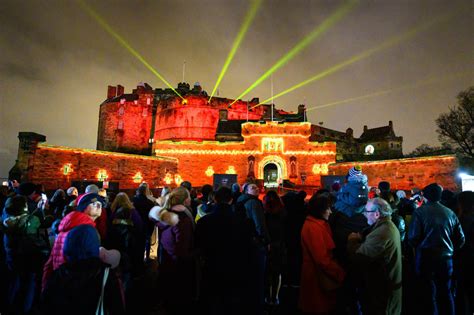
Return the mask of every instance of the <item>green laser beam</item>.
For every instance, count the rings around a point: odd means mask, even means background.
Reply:
[[[210,102],[215,93],[227,70],[244,37],[248,30],[260,7],[263,1],[264,0],[253,0],[251,6],[248,11],[241,27],[230,51],[225,62],[213,89],[210,97],[209,98],[209,102]]]
[[[361,53],[341,63],[329,68],[318,74],[291,87],[275,95],[252,107],[253,108],[287,94],[310,83],[321,79],[331,74],[356,62],[366,58],[378,52],[391,47],[403,41],[407,40],[437,24],[447,21],[456,15],[458,11],[438,17],[407,31],[400,35],[396,36],[383,42],[379,45]]]
[[[311,111],[311,110],[323,108],[336,105],[364,99],[371,98],[375,97],[394,92],[405,90],[414,89],[422,86],[436,83],[455,79],[461,77],[471,75],[473,74],[469,71],[470,72],[461,72],[446,76],[442,78],[431,78],[418,81],[413,84],[409,84],[401,86],[396,88],[388,89],[368,94],[356,97],[354,97],[338,101],[327,103],[320,105],[312,107],[306,109],[306,111]]]
[[[82,0],[77,0],[80,6],[92,17],[98,22],[101,27],[111,35],[126,49],[136,58],[149,70],[158,78],[164,83],[177,95],[184,100],[184,98],[172,87],[170,83],[143,58],[140,53],[139,53],[120,35],[95,11],[92,7]]]
[[[337,9],[331,16],[326,19],[319,25],[309,34],[299,42],[286,54],[282,57],[268,70],[249,87],[236,98],[229,106],[232,105],[259,85],[270,76],[279,69],[285,65],[305,48],[311,43],[328,30],[332,26],[346,15],[359,1],[352,0],[347,2]]]

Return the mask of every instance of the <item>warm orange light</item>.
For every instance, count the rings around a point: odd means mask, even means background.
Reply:
[[[103,181],[107,181],[108,177],[109,177],[106,170],[104,169],[100,169],[97,174],[97,177],[98,181],[103,182]]]
[[[180,175],[179,174],[175,174],[174,179],[175,183],[178,185],[180,185],[183,181]]]
[[[312,170],[313,173],[317,175],[321,173],[321,169],[320,164],[314,164]]]
[[[133,182],[136,183],[141,183],[143,179],[143,177],[141,173],[142,172],[138,172],[134,175],[133,180]]]
[[[328,174],[328,164],[314,164],[312,170],[313,173],[317,175],[320,174],[324,174],[324,175]]]
[[[236,174],[236,172],[234,166],[229,166],[227,170],[226,169],[226,174]]]
[[[262,151],[265,152],[283,152],[284,144],[283,138],[276,138],[264,137],[266,138],[262,138]]]
[[[70,175],[73,171],[72,164],[70,163],[66,163],[65,165],[64,163],[62,170],[63,174],[67,176],[68,175]]]
[[[172,180],[173,180],[171,175],[170,173],[166,173],[166,174],[163,180],[164,180],[164,181],[167,185],[171,184]]]
[[[278,173],[278,177],[284,179],[288,178],[288,174],[287,170],[286,161],[281,157],[277,155],[271,155],[263,158],[258,164],[258,178],[263,180],[264,176],[264,168],[266,165],[271,163],[276,165],[277,167]]]
[[[212,166],[208,166],[208,167],[205,172],[206,176],[210,177],[213,176],[214,172],[213,168]]]

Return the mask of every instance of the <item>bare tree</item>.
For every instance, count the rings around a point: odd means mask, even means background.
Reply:
[[[449,147],[443,146],[431,146],[427,144],[421,144],[420,146],[416,147],[413,151],[406,155],[408,157],[418,157],[436,155],[452,154],[453,150]]]
[[[439,139],[443,146],[451,147],[461,154],[471,159],[474,159],[474,85],[466,90],[459,93],[457,97],[457,105],[450,109],[448,113],[443,113],[435,120],[438,127],[437,131]]]

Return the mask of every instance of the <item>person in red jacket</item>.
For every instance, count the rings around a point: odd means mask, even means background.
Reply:
[[[77,203],[76,211],[73,211],[64,217],[59,224],[59,233],[55,241],[49,258],[45,264],[43,269],[42,288],[44,289],[47,282],[53,271],[59,268],[65,261],[63,253],[64,242],[70,230],[77,226],[85,224],[93,226],[95,229],[95,220],[101,215],[102,207],[106,204],[103,198],[97,194],[93,193],[89,193],[81,196]]]
[[[342,283],[345,273],[341,266],[333,258],[332,251],[335,247],[330,227],[327,221],[331,213],[329,197],[324,195],[313,195],[308,204],[309,215],[307,216],[301,232],[302,256],[303,261],[302,266],[299,307],[304,314],[329,314],[335,309],[336,301],[336,290],[330,290],[324,286],[324,278],[328,278],[333,279],[335,283]]]

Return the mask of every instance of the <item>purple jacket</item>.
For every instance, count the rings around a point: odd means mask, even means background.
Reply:
[[[160,282],[166,289],[164,298],[169,301],[173,301],[178,297],[182,300],[183,298],[188,299],[193,298],[194,275],[195,268],[193,255],[194,235],[194,223],[191,215],[188,209],[182,205],[177,205],[170,210],[160,209],[157,219],[157,224],[159,231],[159,240]]]

